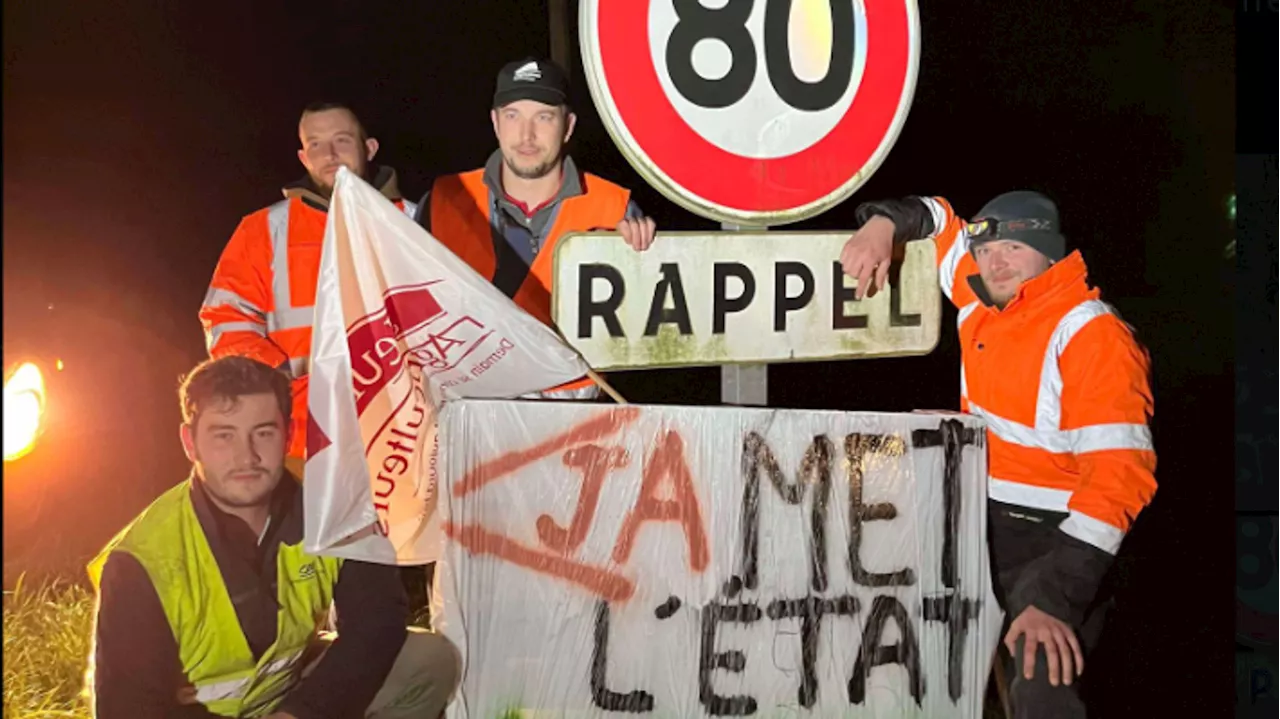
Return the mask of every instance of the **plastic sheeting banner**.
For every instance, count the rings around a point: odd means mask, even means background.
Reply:
[[[737,408],[622,406],[467,400],[445,404],[441,421],[441,514],[446,537],[436,624],[464,654],[464,682],[448,713],[451,719],[635,716],[682,718],[722,716],[795,717],[978,717],[1003,615],[992,594],[985,538],[986,431],[980,419],[956,414],[847,413]]]
[[[362,179],[343,167],[338,173],[324,238],[315,309],[308,398],[309,418],[304,488],[306,551],[385,564],[419,564],[437,560],[441,539],[435,516],[434,448],[436,443],[436,411],[441,401],[455,397],[512,397],[543,390],[585,376],[587,364],[549,328],[526,313]]]

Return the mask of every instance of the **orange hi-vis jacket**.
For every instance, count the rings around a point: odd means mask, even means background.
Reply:
[[[956,307],[962,358],[960,377],[961,409],[986,419],[989,439],[989,498],[998,502],[1068,514],[1058,527],[1064,533],[1114,556],[1133,522],[1154,496],[1156,459],[1149,422],[1153,413],[1149,355],[1134,337],[1131,329],[1087,282],[1087,267],[1077,251],[1022,285],[1002,310],[987,302],[963,222],[943,198],[921,198],[932,215],[941,288]]]
[[[495,206],[481,168],[472,171],[439,177],[430,192],[430,232],[442,243],[486,279],[493,280],[498,263],[494,243],[507,241],[493,232],[493,212],[501,212]],[[538,250],[527,275],[512,299],[521,308],[544,323],[555,328],[551,316],[551,294],[554,251],[557,241],[567,233],[614,228],[625,215],[630,196],[628,190],[584,171],[581,175],[583,194],[563,198],[553,223],[546,233],[546,240]],[[544,397],[570,399],[594,397],[599,389],[589,377],[564,384],[541,393]]]
[[[288,371],[292,378],[293,404],[289,456],[305,457],[308,381],[314,306],[328,202],[303,181],[284,188],[284,199],[243,218],[220,257],[199,314],[211,358],[233,355],[245,356]],[[417,206],[400,198],[393,169],[380,167],[374,184],[412,218]]]

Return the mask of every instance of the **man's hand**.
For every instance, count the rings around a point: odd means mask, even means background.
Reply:
[[[1016,642],[1019,636],[1026,634],[1023,650],[1023,672],[1026,679],[1031,680],[1034,676],[1035,661],[1039,645],[1044,645],[1047,659],[1049,683],[1053,686],[1058,686],[1061,672],[1062,682],[1069,686],[1075,677],[1083,672],[1083,659],[1081,650],[1072,628],[1064,622],[1034,606],[1028,606],[1012,623],[1004,642],[1011,655],[1016,656]]]
[[[650,217],[641,217],[643,218],[624,219],[617,224],[616,231],[620,233],[627,244],[637,251],[646,251],[654,241],[656,230],[656,222]]]
[[[893,222],[887,218],[876,215],[866,222],[845,244],[840,255],[840,259],[844,273],[857,281],[855,296],[858,300],[875,295],[875,292],[886,284],[893,251],[893,237],[895,229]]]

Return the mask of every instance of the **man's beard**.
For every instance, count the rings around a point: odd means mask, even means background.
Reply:
[[[509,170],[519,178],[527,180],[536,180],[546,176],[558,166],[558,156],[553,158],[530,169],[520,168],[512,158],[504,155],[504,160]]]
[[[322,177],[315,175],[310,175],[310,180],[315,190],[325,199],[331,199],[334,188],[333,184]],[[349,167],[348,168],[358,174],[362,179],[369,183],[368,170],[368,164],[361,170]]]
[[[983,281],[983,286],[987,294],[993,305],[999,309],[1003,309],[1016,293],[1017,285],[1014,289],[1001,294],[994,292],[989,284]]]

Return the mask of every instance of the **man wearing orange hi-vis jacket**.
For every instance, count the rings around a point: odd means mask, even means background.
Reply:
[[[861,227],[842,249],[843,272],[856,279],[858,299],[884,285],[895,245],[916,238],[932,238],[937,246],[938,277],[944,294],[956,305],[961,354],[960,409],[986,419],[989,439],[989,539],[997,595],[1006,611],[1010,702],[1016,718],[1086,717],[1075,679],[1100,635],[1104,612],[1110,601],[1100,586],[1128,530],[1154,496],[1156,456],[1149,424],[1153,412],[1149,355],[1128,326],[1088,283],[1087,268],[1079,250],[1068,254],[1055,203],[1039,192],[1015,191],[994,198],[968,223],[958,217],[944,198],[918,197],[864,203],[856,210]]]
[[[288,450],[290,470],[302,478],[306,433],[308,372],[317,279],[329,203],[338,168],[344,165],[372,184],[411,217],[417,206],[401,198],[393,168],[371,165],[379,147],[352,110],[338,103],[316,103],[306,108],[300,117],[298,158],[306,170],[306,177],[283,187],[284,198],[243,218],[221,255],[199,314],[211,358],[242,355],[285,371],[292,380],[294,404],[291,440]]]
[[[554,62],[530,57],[507,64],[498,72],[490,115],[498,145],[483,168],[439,177],[419,201],[415,219],[437,239],[531,315],[551,326],[552,267],[556,242],[567,233],[599,230],[616,231],[630,247],[643,252],[655,241],[655,221],[643,215],[627,189],[578,168],[565,149],[578,119],[570,106],[568,82],[563,69]],[[543,399],[589,399],[597,396],[600,388],[588,377],[537,394]]]

